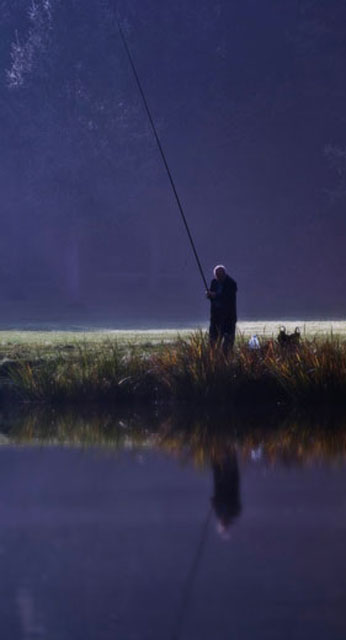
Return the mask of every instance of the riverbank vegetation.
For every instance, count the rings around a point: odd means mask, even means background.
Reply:
[[[262,461],[268,464],[280,463],[305,465],[316,461],[337,463],[346,459],[346,414],[333,411],[320,411],[307,413],[283,412],[277,409],[270,413],[253,412],[246,410],[227,415],[215,412],[198,416],[186,412],[167,414],[143,410],[136,413],[128,410],[115,411],[105,410],[55,410],[42,405],[4,414],[0,418],[0,443],[31,446],[37,445],[54,446],[101,447],[116,452],[126,449],[136,453],[150,449],[163,451],[186,462],[193,461],[196,466],[207,467],[212,463],[224,461],[236,452],[243,460]]]
[[[225,356],[220,348],[210,349],[207,335],[200,330],[168,341],[144,342],[127,342],[109,338],[93,343],[81,342],[45,351],[35,348],[22,350],[18,356],[11,359],[5,357],[0,364],[1,393],[3,400],[43,403],[54,405],[78,405],[93,404],[126,405],[141,404],[153,406],[174,405],[190,405],[196,408],[215,406],[271,406],[281,404],[292,406],[306,406],[318,404],[331,404],[346,405],[346,339],[331,335],[324,337],[304,336],[298,345],[280,346],[274,338],[261,337],[259,349],[250,349],[245,335],[238,337],[233,353]]]

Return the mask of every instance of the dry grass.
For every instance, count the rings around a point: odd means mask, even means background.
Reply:
[[[263,340],[260,350],[250,350],[245,339],[238,342],[237,347],[229,357],[225,357],[221,349],[211,350],[206,336],[199,332],[192,335],[187,339],[180,339],[175,347],[164,350],[153,358],[155,368],[159,373],[161,381],[169,391],[169,395],[178,400],[206,403],[269,403],[282,401],[297,403],[329,401],[346,403],[346,342],[338,338],[305,338],[298,347],[282,348],[273,340]]]
[[[127,345],[113,341],[99,349],[90,349],[84,345],[78,345],[71,351],[29,360],[21,358],[6,368],[3,378],[20,399],[50,403],[141,402],[161,404],[169,402],[205,406],[255,405],[284,403],[300,405],[322,403],[346,404],[346,341],[332,336],[325,338],[304,338],[298,347],[282,348],[273,339],[263,339],[260,350],[249,350],[246,338],[239,339],[233,353],[226,358],[220,348],[210,349],[206,334],[198,331],[169,344],[163,343],[152,350],[133,343]]]

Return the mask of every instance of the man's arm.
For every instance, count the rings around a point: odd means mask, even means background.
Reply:
[[[217,283],[215,279],[214,278],[211,282],[211,283],[210,287],[206,293],[206,297],[211,300],[216,298],[218,294],[216,292],[217,287]]]

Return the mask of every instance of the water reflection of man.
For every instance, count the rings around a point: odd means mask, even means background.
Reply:
[[[214,484],[214,494],[211,501],[218,522],[217,531],[226,538],[230,527],[241,512],[240,489],[240,483],[239,470],[236,451],[233,450],[220,459],[212,461],[213,476]]]

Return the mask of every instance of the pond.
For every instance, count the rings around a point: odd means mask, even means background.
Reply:
[[[172,429],[167,419],[159,429],[133,428],[120,419],[114,428],[102,426],[104,439],[91,436],[100,424],[95,417],[94,426],[79,420],[75,434],[71,421],[53,425],[44,438],[38,427],[40,419],[20,421],[0,435],[0,570],[1,574],[0,613],[2,636],[9,640],[105,640],[116,638],[123,640],[223,640],[284,639],[343,640],[346,636],[345,596],[346,592],[346,479],[345,432],[342,428],[320,435],[288,438],[296,428],[291,425],[268,436],[250,429],[245,439],[229,437],[229,430],[211,433],[199,423],[200,442],[196,443],[196,431]]]

